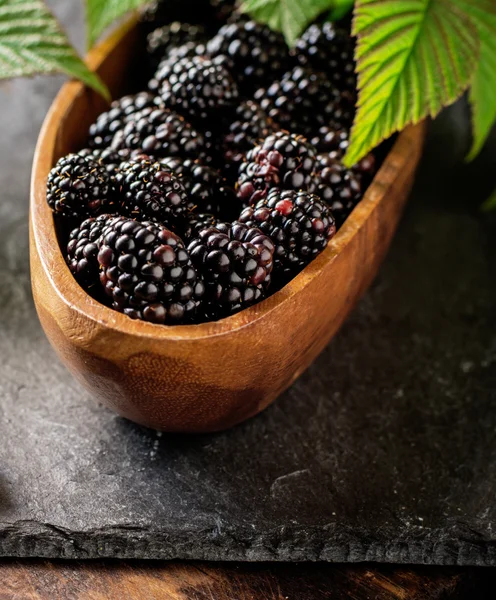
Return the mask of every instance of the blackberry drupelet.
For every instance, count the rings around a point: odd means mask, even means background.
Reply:
[[[104,212],[111,212],[116,196],[115,182],[103,165],[89,158],[75,154],[69,154],[59,160],[48,176],[46,194],[48,204],[55,214],[65,217],[84,217],[95,216]]]
[[[363,196],[364,188],[362,180],[362,175],[353,168],[349,169],[344,166],[340,161],[335,159],[330,155],[319,155],[314,186],[312,191],[319,195],[330,207],[335,218],[338,227],[341,226],[356,205]]]
[[[354,52],[355,41],[345,29],[338,28],[331,22],[311,25],[297,41],[292,53],[301,65],[309,67],[314,70],[322,71],[339,90],[345,90],[356,93],[356,82]]]
[[[178,112],[191,119],[204,121],[212,117],[220,111],[233,105],[238,96],[237,87],[228,71],[222,66],[203,56],[195,56],[177,60],[163,61],[154,77],[150,82],[150,89],[158,93],[165,106]]]
[[[91,217],[83,222],[70,233],[67,248],[67,263],[71,272],[83,288],[89,289],[99,283],[99,264],[97,258],[99,247],[99,241],[104,228],[115,216],[104,214],[97,217]]]
[[[170,227],[174,227],[177,222],[186,216],[188,199],[186,191],[180,180],[173,173],[158,162],[143,157],[141,160],[132,160],[121,164],[116,178],[121,194],[121,210],[128,216],[142,220],[151,219],[165,224]]]
[[[107,224],[102,233],[98,258],[100,269],[100,281],[114,308],[132,318],[160,324],[179,324],[193,321],[201,302],[205,288],[201,278],[193,266],[187,251],[181,239],[162,225],[151,223],[141,223],[132,219],[123,219],[119,217]]]
[[[269,284],[273,261],[274,246],[271,240],[258,229],[249,227],[238,222],[230,224],[222,223],[199,232],[198,237],[191,241],[188,247],[192,262],[203,276],[206,286],[204,310],[207,318],[218,318],[229,315],[255,303],[262,299]]]
[[[123,129],[117,132],[112,140],[111,149],[120,150],[124,148],[139,150],[143,152],[157,157],[174,156],[191,157],[195,158],[203,156],[205,142],[203,136],[188,122],[181,116],[176,113],[165,108],[147,108],[134,116],[133,120],[127,122]]]
[[[264,139],[271,133],[275,132],[278,128],[257,103],[250,100],[242,102],[237,108],[234,115],[226,127],[226,131],[222,138],[222,150],[225,174],[236,177],[239,166],[248,151],[258,142]]]
[[[182,23],[176,21],[156,29],[147,36],[147,51],[150,61],[151,66],[157,68],[161,60],[168,55],[170,51],[185,44],[197,45],[206,40],[206,33],[204,27],[200,25],[193,25],[189,23]]]
[[[261,107],[281,128],[310,137],[321,126],[331,124],[335,127],[349,128],[353,120],[354,112],[354,98],[347,93],[342,93],[322,74],[303,67],[296,67],[283,75],[281,79],[272,83],[268,88],[260,88],[255,93],[255,100],[259,102]]]
[[[241,214],[239,220],[250,227],[257,227],[271,239],[275,245],[274,260],[274,275],[297,272],[310,262],[326,247],[328,242],[336,232],[336,225],[329,206],[320,198],[312,193],[290,190],[281,191],[273,188],[269,193],[267,198],[258,202],[255,206],[247,207]]]
[[[239,202],[234,191],[228,184],[220,172],[213,168],[202,164],[198,161],[194,161],[190,159],[183,160],[175,157],[160,159],[160,164],[178,176],[188,195],[188,210],[203,213],[211,213],[223,219],[232,219],[239,214]]]
[[[239,85],[241,91],[245,94],[250,93],[281,75],[288,69],[291,63],[288,48],[281,34],[273,31],[268,27],[251,20],[242,20],[237,22],[224,25],[212,39],[207,43],[207,51],[210,56],[215,57],[222,55],[227,56],[233,63],[232,73]]]
[[[246,154],[246,158],[240,165],[237,187],[238,196],[245,205],[253,204],[266,197],[269,190],[274,187],[297,190],[308,190],[313,184],[313,175],[316,165],[316,150],[304,137],[283,131],[268,136],[260,145],[256,146]]]
[[[150,93],[145,91],[134,95],[127,95],[111,103],[109,110],[100,114],[95,122],[90,126],[88,143],[91,148],[107,148],[111,143],[116,133],[124,128],[126,123],[142,110],[146,108],[155,107],[160,104],[160,100]]]

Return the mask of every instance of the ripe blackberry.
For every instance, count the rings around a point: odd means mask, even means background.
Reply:
[[[332,154],[332,157],[340,160],[344,155],[349,145],[349,130],[335,128],[326,125],[321,127],[310,137],[310,141],[315,147],[319,153]]]
[[[175,157],[170,157],[159,161],[165,168],[173,172],[181,181],[188,195],[188,210],[198,212],[215,214],[226,219],[232,218],[239,213],[239,202],[234,191],[223,177],[217,170],[190,159],[183,160]]]
[[[316,171],[315,184],[312,190],[318,195],[329,205],[336,220],[337,226],[340,227],[356,205],[363,196],[364,188],[361,174],[354,170],[354,168],[348,169],[341,162],[330,155],[319,155]]]
[[[306,192],[290,190],[281,191],[273,188],[269,193],[267,198],[258,202],[255,206],[247,207],[241,214],[239,220],[250,227],[257,227],[271,239],[275,245],[274,260],[274,273],[297,272],[311,261],[326,248],[328,242],[336,232],[336,225],[329,206],[316,195]]]
[[[237,187],[238,197],[246,204],[253,204],[266,197],[269,190],[274,187],[297,190],[308,190],[313,184],[313,175],[316,165],[316,150],[304,137],[283,131],[268,136],[260,145],[256,146],[246,154],[246,158],[240,166]]]
[[[346,90],[356,93],[356,82],[354,52],[355,41],[345,29],[338,28],[331,22],[324,23],[311,25],[297,41],[292,52],[300,64],[318,71],[322,71],[339,90]]]
[[[248,100],[243,102],[237,107],[234,115],[226,127],[226,131],[223,136],[222,141],[222,150],[225,167],[228,175],[233,173],[237,174],[239,166],[246,154],[255,144],[277,130],[277,126],[267,115],[255,101]]]
[[[149,34],[147,38],[147,52],[152,64],[156,67],[163,58],[168,55],[169,51],[186,43],[198,44],[202,42],[206,39],[206,35],[204,27],[200,25],[193,25],[189,23],[182,23],[176,21],[158,28]]]
[[[90,126],[88,143],[91,148],[107,148],[111,143],[116,133],[124,128],[126,123],[135,115],[146,108],[155,107],[161,102],[151,93],[145,91],[134,95],[127,95],[111,103],[109,110],[100,114],[96,121]]]
[[[267,88],[262,88],[256,91],[255,96],[261,107],[281,128],[310,137],[320,126],[331,124],[335,127],[349,128],[353,120],[354,112],[354,98],[347,93],[339,92],[331,82],[323,75],[306,68],[296,67],[290,71],[284,74],[280,80],[274,82]]]
[[[188,198],[185,190],[178,177],[158,162],[143,158],[139,160],[133,160],[121,164],[116,178],[121,194],[121,209],[126,215],[143,220],[151,219],[166,224],[170,227],[186,215]]]
[[[84,217],[95,216],[103,212],[111,212],[115,199],[116,192],[115,183],[104,167],[94,160],[75,154],[69,154],[59,160],[48,176],[46,194],[48,204],[55,214],[65,217]]]
[[[86,148],[79,151],[77,155],[92,159],[104,166],[109,174],[114,176],[121,162],[128,160],[131,156],[131,150],[126,149],[115,151],[109,148],[96,148],[94,149]]]
[[[268,27],[251,20],[243,20],[224,25],[212,39],[207,43],[207,51],[210,56],[215,57],[222,55],[227,56],[233,63],[232,74],[236,79],[242,92],[247,94],[266,84],[286,71],[290,64],[290,60],[288,48],[281,34],[273,31]]]
[[[104,214],[97,217],[92,217],[84,221],[70,233],[67,248],[67,263],[70,270],[76,279],[84,288],[88,289],[99,283],[99,266],[97,258],[99,247],[99,240],[105,227],[114,216]]]
[[[189,212],[180,231],[181,238],[187,243],[188,243],[198,236],[199,233],[204,229],[215,227],[218,220],[214,215],[207,213],[203,213]]]
[[[249,227],[238,222],[230,224],[223,223],[200,231],[197,238],[190,242],[188,249],[193,263],[204,278],[207,291],[205,313],[207,317],[216,318],[229,315],[255,303],[262,299],[269,284],[273,261],[274,246],[271,240],[258,229]]]
[[[130,219],[123,219],[118,217],[110,222],[104,229],[101,238],[98,260],[100,267],[100,281],[114,308],[132,318],[160,324],[177,324],[192,321],[200,305],[205,288],[201,278],[194,268],[181,239],[163,226],[152,223],[143,223]]]
[[[157,72],[149,85],[151,89],[159,94],[165,106],[195,120],[205,120],[221,110],[234,104],[238,96],[237,87],[228,71],[222,66],[203,56],[196,56],[177,60],[163,61]]]
[[[203,136],[189,123],[180,115],[165,108],[146,108],[134,116],[133,120],[128,121],[123,129],[119,130],[112,139],[111,148],[116,151],[125,148],[139,150],[147,154],[159,157],[169,156],[198,157],[203,155],[205,142]]]

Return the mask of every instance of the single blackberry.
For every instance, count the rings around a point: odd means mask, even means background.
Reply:
[[[251,20],[243,20],[224,25],[212,39],[207,43],[207,51],[210,56],[215,57],[222,55],[227,56],[233,63],[232,73],[239,85],[241,91],[246,94],[250,93],[281,75],[288,69],[291,62],[287,46],[282,35],[273,31],[268,27]]]
[[[326,154],[317,156],[317,164],[313,190],[317,194],[329,205],[336,220],[337,226],[340,227],[362,197],[364,190],[362,175],[353,168],[349,169],[330,155]]]
[[[266,197],[269,190],[274,187],[285,189],[302,190],[307,191],[313,184],[313,175],[316,165],[316,150],[304,137],[283,131],[279,131],[269,136],[260,144],[248,152],[245,159],[240,166],[237,187],[238,196],[244,204],[253,204]]]
[[[345,90],[356,93],[356,82],[354,53],[355,41],[345,29],[339,28],[330,22],[311,25],[297,41],[292,53],[301,65],[309,67],[314,70],[322,71],[339,90]]]
[[[88,143],[91,148],[107,148],[111,143],[116,133],[124,128],[126,123],[139,112],[146,108],[155,107],[161,102],[154,95],[145,91],[134,95],[127,95],[111,103],[109,110],[100,114],[96,121],[90,126]]]
[[[192,157],[196,158],[203,155],[205,142],[203,136],[188,122],[178,114],[165,108],[147,108],[140,112],[120,130],[116,133],[112,140],[111,146],[112,150],[120,150],[124,148],[140,150],[145,153],[159,157],[172,156]]]
[[[100,268],[100,281],[114,308],[132,318],[160,324],[178,324],[192,321],[200,305],[205,288],[201,278],[193,266],[187,251],[181,239],[163,226],[152,223],[141,223],[132,219],[123,219],[118,217],[107,225],[102,232],[98,257]]]
[[[208,228],[215,227],[218,220],[214,215],[207,213],[203,213],[189,212],[187,215],[183,225],[180,231],[181,238],[187,243],[188,243],[198,236],[199,232]]]
[[[47,203],[55,214],[65,217],[84,217],[95,216],[103,212],[111,212],[115,199],[116,192],[115,183],[103,165],[89,158],[73,154],[69,154],[59,160],[48,176],[46,192]]]
[[[109,148],[96,148],[94,149],[86,148],[81,150],[77,153],[78,155],[92,159],[104,166],[109,174],[116,176],[115,175],[121,162],[125,161],[131,158],[132,151],[128,149],[123,149],[118,151],[114,151]]]
[[[267,198],[258,202],[255,206],[247,207],[241,214],[239,220],[250,227],[257,227],[271,239],[275,245],[274,258],[274,273],[296,272],[300,270],[326,248],[328,242],[336,232],[336,225],[329,206],[320,198],[312,193],[290,190],[281,191],[273,188],[269,193]]]
[[[183,160],[175,157],[160,159],[160,164],[178,176],[188,195],[188,210],[203,213],[211,213],[229,220],[239,213],[239,202],[234,191],[227,183],[223,176],[217,170],[190,159]]]
[[[120,165],[116,180],[120,188],[121,196],[121,209],[126,215],[143,220],[151,219],[173,227],[175,223],[186,216],[188,197],[180,179],[158,162],[143,158],[139,160],[125,162]]]
[[[339,92],[335,86],[322,74],[303,67],[296,67],[290,71],[284,74],[280,80],[274,82],[267,88],[261,88],[255,92],[255,100],[259,102],[261,107],[281,128],[310,137],[320,126],[331,124],[335,127],[349,128],[352,124],[354,113],[354,97],[350,97],[348,93]]]
[[[170,51],[187,43],[196,45],[206,40],[206,33],[204,27],[200,25],[193,25],[189,23],[182,23],[176,21],[156,29],[148,35],[147,42],[147,52],[150,60],[150,64],[156,69],[163,58],[167,56]]]
[[[195,56],[177,60],[163,61],[155,76],[150,82],[150,89],[158,93],[166,107],[177,111],[191,119],[204,121],[225,108],[232,106],[238,96],[237,87],[228,71],[222,66],[203,56]]]
[[[258,229],[249,227],[238,222],[230,224],[222,223],[200,231],[197,238],[193,239],[188,246],[192,262],[203,276],[206,286],[205,311],[206,317],[217,318],[229,315],[255,303],[262,299],[269,284],[273,261],[274,246],[271,240]]]
[[[243,102],[237,107],[234,115],[226,126],[222,139],[222,150],[225,167],[227,175],[237,174],[240,164],[249,150],[258,142],[277,130],[277,126],[266,114],[256,102],[249,100]]]
[[[67,248],[66,260],[70,270],[78,282],[86,289],[90,288],[99,283],[99,266],[97,258],[99,247],[99,240],[105,227],[114,217],[108,214],[104,214],[97,217],[92,217],[84,221],[70,233]]]

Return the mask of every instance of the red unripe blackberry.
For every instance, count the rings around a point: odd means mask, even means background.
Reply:
[[[95,216],[104,212],[111,212],[116,198],[116,191],[115,182],[104,166],[90,158],[73,154],[69,154],[59,160],[49,173],[46,191],[47,203],[55,214],[65,217],[84,217]]]
[[[246,154],[255,144],[264,139],[271,133],[275,132],[279,128],[274,122],[257,103],[251,100],[247,100],[239,104],[234,114],[226,125],[221,144],[222,148],[223,159],[226,171],[236,177],[239,166]]]
[[[108,111],[101,113],[95,122],[90,126],[88,143],[91,148],[105,148],[109,147],[116,133],[124,128],[126,123],[142,110],[146,108],[155,108],[160,106],[160,100],[149,92],[144,91],[134,95],[128,95],[112,102]]]
[[[142,151],[147,154],[159,157],[170,156],[177,156],[197,158],[203,154],[205,142],[203,136],[189,123],[181,116],[165,108],[147,108],[135,115],[133,119],[127,122],[123,129],[119,130],[112,140],[111,147],[114,151],[125,148]]]
[[[356,82],[354,52],[355,41],[345,29],[338,28],[331,22],[311,25],[297,41],[292,53],[301,65],[309,67],[314,70],[322,71],[337,88],[341,90],[356,91]]]
[[[99,241],[105,227],[114,216],[104,214],[97,217],[92,217],[84,221],[70,233],[68,242],[66,259],[70,270],[78,282],[86,289],[90,288],[99,283],[99,264],[97,258],[99,247]]]
[[[349,128],[353,122],[355,100],[354,96],[338,90],[325,75],[307,68],[297,67],[284,74],[280,80],[274,82],[267,88],[262,88],[256,91],[255,100],[259,102],[261,107],[281,128],[310,137],[320,126],[331,124],[335,127]]]
[[[237,87],[228,71],[222,66],[203,56],[194,56],[194,57],[162,62],[156,74],[149,84],[151,89],[158,93],[165,106],[179,112],[188,118],[204,121],[224,109],[233,105],[237,99],[238,95]]]
[[[118,217],[105,227],[101,236],[98,257],[100,268],[100,281],[111,302],[112,307],[132,318],[162,324],[179,324],[193,321],[200,305],[205,289],[201,278],[193,266],[183,243],[179,237],[161,225],[150,223],[141,223],[137,221]]]
[[[283,131],[279,131],[269,136],[261,143],[248,152],[245,159],[240,166],[237,187],[238,196],[245,205],[253,204],[266,197],[269,190],[274,187],[296,190],[308,190],[313,184],[313,175],[316,165],[316,150],[304,137]]]
[[[224,25],[212,39],[207,43],[207,52],[211,57],[226,56],[232,61],[232,74],[236,79],[242,92],[246,94],[253,91],[279,76],[287,70],[290,64],[289,51],[283,37],[280,33],[272,31],[268,26],[249,20],[242,20]]]
[[[205,314],[212,318],[226,316],[253,304],[263,298],[270,281],[270,274],[272,270],[274,246],[271,240],[258,229],[250,227],[238,222],[230,224],[223,223],[200,231],[197,238],[193,239],[188,246],[192,262],[203,276],[207,289]]]
[[[336,232],[336,225],[329,206],[316,195],[306,192],[289,190],[283,191],[273,189],[269,193],[267,198],[259,202],[254,206],[247,207],[241,214],[239,220],[251,227],[257,227],[271,239],[275,245],[274,260],[274,273],[296,272],[300,270],[326,248],[328,242]]]
[[[240,205],[235,193],[218,170],[202,164],[198,161],[169,157],[159,161],[165,168],[171,171],[179,178],[187,193],[188,197],[187,207],[189,211],[204,213],[211,213],[225,220],[232,219],[239,213]]]
[[[132,160],[121,164],[116,179],[120,189],[121,210],[128,216],[142,220],[151,219],[173,227],[177,221],[185,217],[187,211],[188,197],[186,191],[179,178],[161,164],[144,158],[140,160]]]

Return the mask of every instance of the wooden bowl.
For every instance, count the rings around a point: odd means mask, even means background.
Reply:
[[[407,197],[420,156],[424,134],[423,124],[408,128],[400,134],[364,197],[324,252],[279,292],[257,305],[218,322],[187,326],[162,326],[135,321],[102,305],[90,297],[74,280],[61,253],[52,215],[46,203],[45,189],[48,173],[58,158],[83,146],[89,125],[105,107],[103,100],[78,82],[65,84],[53,104],[42,129],[35,154],[31,189],[30,242],[32,287],[37,311],[46,335],[62,360],[78,380],[100,401],[124,417],[147,426],[171,432],[207,432],[228,428],[260,412],[299,377],[330,340],[374,277],[389,245]],[[138,43],[137,30],[130,21],[89,55],[89,66],[97,68],[115,96],[125,91],[126,69]]]

